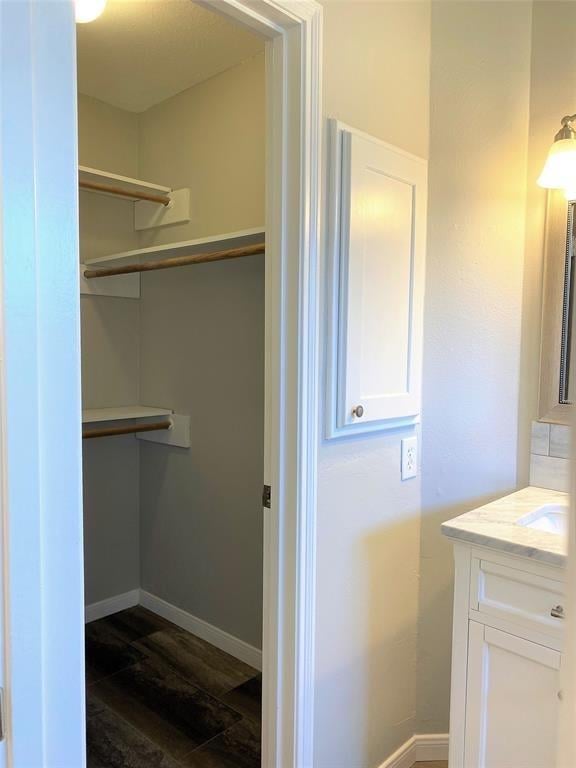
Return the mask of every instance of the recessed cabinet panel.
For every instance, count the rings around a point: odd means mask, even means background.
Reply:
[[[468,679],[466,702],[466,752],[464,762],[466,768],[541,768],[555,766],[555,752],[560,680],[560,653],[545,647],[472,621],[469,626]]]
[[[412,237],[413,187],[368,166],[368,157],[362,158],[363,145],[356,154],[357,173],[352,169],[352,197],[354,208],[351,212],[350,251],[355,256],[348,261],[348,282],[349,310],[347,343],[352,357],[357,339],[359,347],[356,364],[347,367],[347,405],[345,417],[351,419],[351,410],[358,402],[363,405],[367,417],[385,415],[386,398],[409,395],[410,302],[384,301],[384,292],[393,296],[410,296],[412,275]]]
[[[419,419],[426,203],[426,162],[375,139],[332,122],[332,215],[331,238],[332,276],[332,321],[329,393],[328,436],[390,428],[415,422]]]

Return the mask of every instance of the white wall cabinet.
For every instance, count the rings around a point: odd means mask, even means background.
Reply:
[[[480,547],[458,543],[455,547],[456,572],[454,614],[449,768],[553,768],[555,762],[560,695],[561,650],[563,630],[562,607],[564,585],[562,569]]]
[[[425,161],[332,120],[332,176],[330,192],[331,210],[331,258],[332,318],[330,374],[328,405],[328,436],[390,428],[418,422],[420,409],[427,177],[427,166]]]

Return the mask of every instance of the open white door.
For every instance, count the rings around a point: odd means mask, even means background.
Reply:
[[[81,519],[79,309],[77,225],[75,33],[72,3],[16,1],[0,3],[1,98],[0,173],[2,284],[2,369],[3,517],[6,532],[3,552],[5,639],[8,659],[3,666],[7,719],[3,756],[6,764],[23,768],[81,768],[84,764],[83,568]]]

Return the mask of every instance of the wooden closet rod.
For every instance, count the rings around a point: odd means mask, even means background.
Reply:
[[[202,254],[178,256],[161,260],[145,262],[140,264],[127,265],[118,267],[85,270],[84,277],[88,279],[159,270],[182,266],[216,261],[239,258],[264,253],[266,244],[262,243],[256,245]]]
[[[83,439],[88,439],[121,435],[144,432],[166,430],[172,428],[172,421],[163,421],[161,422],[151,422],[143,424],[101,428],[97,429],[87,429],[83,430],[82,435]]]
[[[79,180],[79,188],[97,192],[102,192],[113,195],[125,197],[132,199],[143,200],[160,204],[166,206],[170,204],[171,200],[168,195],[160,194],[155,194],[137,191],[132,191],[116,186],[88,181]]]

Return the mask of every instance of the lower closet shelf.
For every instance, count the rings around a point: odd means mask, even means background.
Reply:
[[[140,439],[172,446],[190,448],[190,416],[175,413],[169,409],[138,405],[96,409],[85,409],[82,415],[83,429],[82,433],[83,439],[90,439],[131,435]]]

